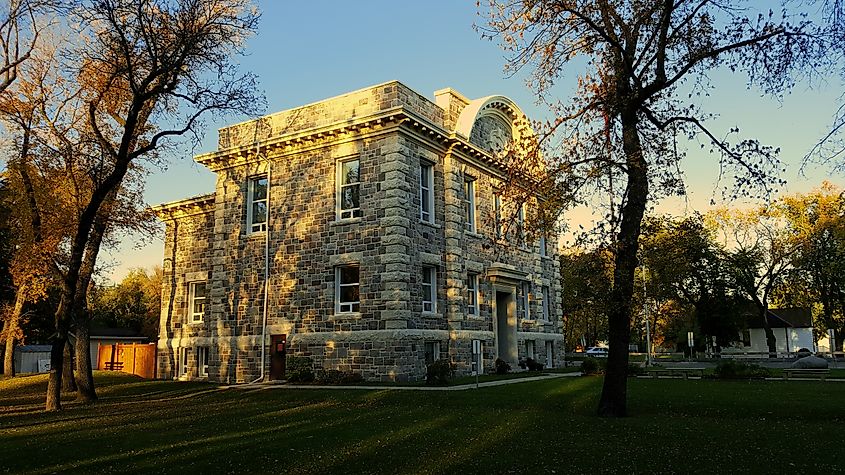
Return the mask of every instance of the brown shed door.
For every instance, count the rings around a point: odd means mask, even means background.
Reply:
[[[271,335],[270,362],[270,380],[279,380],[284,379],[285,373],[286,347],[286,334],[280,334],[278,335]]]

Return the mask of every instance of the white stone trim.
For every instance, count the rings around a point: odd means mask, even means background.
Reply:
[[[329,256],[329,262],[332,267],[344,265],[356,264],[360,264],[363,259],[363,252],[353,252],[349,253],[339,254]]]
[[[442,265],[442,258],[440,254],[436,254],[423,252],[420,252],[419,255],[421,263],[425,265],[440,266]]]

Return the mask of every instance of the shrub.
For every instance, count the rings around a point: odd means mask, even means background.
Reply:
[[[426,380],[426,384],[433,385],[446,385],[452,377],[454,373],[454,367],[447,359],[438,359],[427,366]]]
[[[314,374],[312,370],[312,363],[310,357],[298,356],[288,356],[286,362],[286,379],[290,382],[312,382],[314,379]]]
[[[717,365],[714,371],[715,377],[719,379],[755,379],[768,377],[770,374],[769,370],[758,365],[746,363],[734,360],[721,360]]]
[[[528,371],[540,371],[544,368],[543,364],[538,362],[531,358],[527,358],[525,362],[526,368],[527,366]]]
[[[628,363],[627,375],[630,377],[645,375],[648,371],[643,367],[638,364],[634,363]]]
[[[506,362],[500,358],[495,359],[495,373],[501,375],[509,373],[511,370],[511,366]]]
[[[592,375],[603,374],[604,370],[604,365],[600,363],[597,359],[591,357],[587,357],[582,361],[580,369],[583,375]]]
[[[320,369],[316,376],[316,380],[318,383],[330,385],[343,385],[356,384],[362,382],[363,378],[361,374],[350,371],[330,370]]]

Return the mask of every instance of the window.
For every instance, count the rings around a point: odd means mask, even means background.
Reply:
[[[524,319],[530,319],[529,295],[531,290],[531,283],[526,281],[520,285],[518,300],[517,305],[518,305],[517,312],[520,317]]]
[[[266,177],[251,178],[248,184],[247,228],[250,233],[266,231],[267,227],[267,200],[268,190]]]
[[[362,212],[360,208],[360,164],[359,159],[337,162],[337,174],[336,178],[337,188],[337,211],[338,219],[348,219],[362,216]]]
[[[501,196],[497,194],[494,197],[494,219],[495,233],[497,238],[502,238],[502,233],[501,202]]]
[[[478,274],[471,273],[467,275],[466,288],[467,293],[466,297],[467,313],[468,315],[479,316],[479,297],[478,278]]]
[[[518,207],[517,212],[518,240],[519,239],[518,243],[520,246],[524,246],[526,242],[525,229],[525,204],[521,203]]]
[[[750,330],[746,329],[742,331],[742,336],[743,346],[748,347],[752,346],[751,345],[751,339]]]
[[[197,347],[197,358],[198,372],[200,377],[208,377],[209,355],[209,347]]]
[[[359,266],[342,266],[336,268],[335,284],[336,292],[335,296],[337,313],[351,313],[360,311],[359,282]]]
[[[545,355],[545,366],[550,369],[553,368],[554,359],[553,356],[553,341],[546,341],[545,346],[546,350]]]
[[[188,349],[184,347],[180,347],[177,351],[177,373],[178,377],[183,377],[187,375],[188,365]]]
[[[536,360],[535,348],[535,342],[532,340],[526,340],[525,343],[525,348],[526,358],[529,358],[533,360]]]
[[[421,210],[420,219],[425,222],[434,223],[434,203],[433,186],[434,180],[433,165],[420,163],[420,192]]]
[[[543,320],[550,321],[550,309],[549,290],[549,286],[542,286],[540,306],[541,306],[541,313]]]
[[[539,241],[539,248],[540,256],[543,257],[547,257],[547,246],[546,239],[544,235],[541,235]]]
[[[428,313],[436,313],[436,268],[427,266],[422,268],[422,311]]]
[[[191,282],[189,285],[189,303],[190,307],[189,312],[191,323],[199,323],[203,321],[207,291],[206,290],[206,282]]]
[[[440,359],[440,343],[441,342],[437,341],[424,342],[425,361],[426,365],[429,365]]]
[[[475,190],[475,179],[467,177],[464,182],[464,202],[465,228],[467,232],[476,232],[476,223]]]

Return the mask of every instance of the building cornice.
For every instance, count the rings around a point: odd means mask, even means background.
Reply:
[[[161,221],[173,220],[179,218],[204,214],[212,212],[215,198],[215,193],[210,193],[172,202],[165,203],[155,206],[149,208]]]

